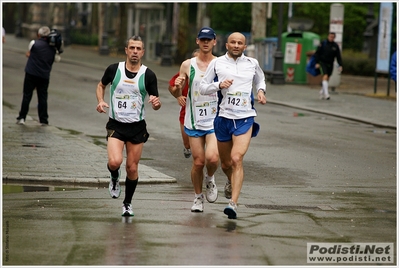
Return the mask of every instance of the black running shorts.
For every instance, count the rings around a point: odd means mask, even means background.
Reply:
[[[331,75],[333,71],[333,67],[334,63],[331,64],[322,62],[320,64],[320,71],[322,75],[328,74],[327,75],[329,76],[327,77],[331,77]]]
[[[113,119],[109,118],[109,120],[106,125],[107,134],[106,138],[108,141],[108,137],[113,137],[125,142],[130,142],[136,144],[144,143],[148,140],[149,134],[146,128],[146,123],[144,119],[138,122],[130,123],[122,123]]]

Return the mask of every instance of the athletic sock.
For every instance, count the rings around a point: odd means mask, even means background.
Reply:
[[[326,96],[330,95],[328,93],[328,82],[327,80],[323,80],[322,83],[323,92],[325,96]]]
[[[214,175],[212,176],[208,176],[208,174],[206,174],[205,177],[206,183],[211,182],[209,181],[213,181],[214,183],[215,179]]]
[[[195,198],[202,198],[203,197],[203,193],[199,193],[201,194],[195,194]]]
[[[136,187],[138,182],[138,178],[135,180],[131,180],[127,177],[126,176],[125,185],[125,189],[126,187],[125,194],[125,198],[123,202],[125,204],[130,204],[132,200],[132,198],[135,192]]]
[[[111,170],[108,165],[107,163],[107,167],[111,174],[112,178],[118,178],[119,174],[119,168],[115,170]]]

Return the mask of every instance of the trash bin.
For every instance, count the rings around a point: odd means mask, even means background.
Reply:
[[[265,73],[265,74],[269,74],[273,71],[274,65],[274,54],[277,48],[278,38],[276,37],[268,37],[266,38],[260,39],[255,41],[255,58],[258,60],[259,64]]]
[[[316,50],[320,42],[320,36],[314,33],[305,31],[301,32],[296,31],[294,32],[287,32],[282,34],[282,51],[284,56],[283,65],[283,70],[285,79],[287,83],[307,84],[307,77],[306,66],[308,59],[307,52]]]

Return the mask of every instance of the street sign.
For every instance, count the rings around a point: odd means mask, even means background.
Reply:
[[[392,10],[393,4],[388,2],[382,2],[380,5],[379,22],[378,43],[376,67],[376,73],[389,73],[390,55],[391,42]]]
[[[344,6],[341,4],[332,4],[330,8],[330,25],[329,32],[334,32],[335,34],[335,41],[338,45],[342,52],[343,31],[344,19]],[[338,68],[338,64],[336,60],[334,62],[333,71],[331,76],[329,80],[329,85],[332,89],[334,92],[335,87],[339,87],[341,78]]]

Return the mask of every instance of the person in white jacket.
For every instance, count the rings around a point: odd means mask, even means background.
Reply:
[[[229,219],[237,219],[237,203],[242,186],[244,177],[243,164],[243,158],[248,149],[251,138],[256,136],[259,131],[259,125],[253,120],[257,113],[254,107],[253,85],[257,92],[257,99],[260,104],[266,104],[266,86],[264,74],[257,60],[253,58],[245,56],[243,52],[246,48],[246,39],[244,35],[238,32],[234,32],[228,37],[226,45],[227,53],[211,61],[200,84],[200,94],[213,94],[218,91],[219,101],[218,109],[214,124],[214,128],[217,140],[222,169],[228,178],[225,187],[225,198],[230,199],[228,206],[223,210]]]

